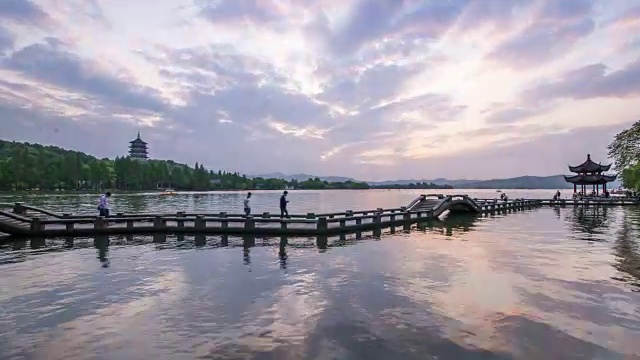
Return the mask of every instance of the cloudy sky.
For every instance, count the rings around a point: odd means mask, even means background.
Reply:
[[[1,139],[46,143],[106,157],[122,156],[139,129],[149,145],[152,157],[253,174],[273,172],[343,175],[365,180],[412,178],[486,178],[567,173],[566,164],[580,164],[590,152],[596,161],[606,161],[606,146],[614,134],[640,118],[640,0],[71,0],[0,0],[0,135]]]

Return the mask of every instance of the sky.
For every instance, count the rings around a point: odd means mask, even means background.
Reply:
[[[640,119],[640,0],[135,0],[0,0],[0,139],[49,144],[111,158],[125,155],[138,130],[149,145],[150,157],[251,174],[278,172],[347,176],[362,180],[458,178],[479,179],[568,173],[567,165],[583,163],[588,152],[596,162],[608,163],[606,147],[615,134]]]

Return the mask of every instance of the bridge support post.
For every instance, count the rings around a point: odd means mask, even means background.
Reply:
[[[325,233],[328,231],[328,222],[326,217],[319,217],[317,221],[317,231],[324,234]]]

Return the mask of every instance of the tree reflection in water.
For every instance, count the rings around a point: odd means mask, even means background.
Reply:
[[[629,275],[628,279],[618,279],[632,284],[636,289],[636,291],[640,291],[640,247],[638,243],[638,238],[640,234],[640,219],[631,217],[634,216],[627,213],[615,241],[614,249],[617,260],[614,266],[617,270]]]

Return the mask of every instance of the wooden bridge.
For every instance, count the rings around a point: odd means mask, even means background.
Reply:
[[[195,213],[179,212],[171,214],[131,214],[119,213],[108,218],[86,215],[61,214],[21,203],[9,204],[0,202],[0,232],[17,237],[64,237],[121,234],[166,233],[185,233],[238,234],[296,236],[328,235],[371,230],[376,228],[401,227],[409,230],[411,225],[439,217],[446,212],[457,213],[473,213],[477,214],[519,210],[541,205],[538,200],[527,200],[517,199],[506,201],[484,200],[475,200],[465,195],[449,195],[434,194],[420,196],[406,206],[386,209],[382,208],[356,211],[350,210],[331,213],[311,213],[295,215],[282,219],[269,213],[252,216],[222,212],[216,213]]]

